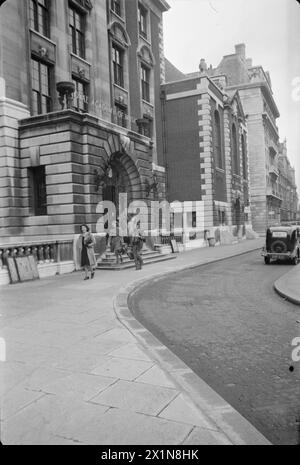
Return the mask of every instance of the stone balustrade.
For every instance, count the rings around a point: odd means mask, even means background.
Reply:
[[[10,257],[16,258],[19,257],[23,257],[31,255],[35,258],[36,262],[40,265],[44,264],[59,263],[62,259],[66,259],[61,255],[66,256],[66,249],[69,251],[67,259],[72,260],[72,253],[73,241],[48,241],[46,242],[14,244],[10,245],[0,245],[0,269],[6,268],[7,258]]]

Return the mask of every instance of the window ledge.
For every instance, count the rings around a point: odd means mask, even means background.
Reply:
[[[148,37],[143,36],[140,32],[139,34],[139,38],[143,40],[145,43],[151,47],[151,42],[148,38]]]
[[[152,107],[154,110],[154,104],[152,104],[152,103],[147,101],[147,100],[142,99],[142,102],[147,105]]]
[[[110,12],[115,16],[116,16],[116,18],[120,20],[124,23],[125,23],[125,18],[124,18],[116,13],[112,8],[110,8]]]
[[[79,60],[83,62],[90,67],[91,67],[91,63],[87,61],[87,60],[83,58],[78,55],[77,55],[73,52],[71,52],[70,55]]]
[[[115,88],[116,86],[116,88],[125,92],[128,94],[129,92],[126,88],[122,87],[115,83],[113,84]]]
[[[31,28],[29,28],[29,31],[35,34],[41,38],[47,41],[56,47],[57,44],[48,37],[35,30]]]

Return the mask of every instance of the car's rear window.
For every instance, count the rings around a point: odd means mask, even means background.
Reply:
[[[281,231],[273,231],[272,233],[272,237],[277,238],[286,238],[287,236],[287,232]]]

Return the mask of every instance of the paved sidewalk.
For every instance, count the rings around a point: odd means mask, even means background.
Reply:
[[[277,280],[274,285],[275,290],[283,297],[295,304],[300,306],[300,266],[295,266],[295,268],[290,271]]]
[[[135,281],[149,279],[158,275],[241,254],[261,247],[264,240],[258,239],[229,246],[201,249],[183,253],[175,260],[147,266],[140,273],[134,270],[118,271],[99,271],[93,281],[83,281],[81,272],[40,281],[1,288],[0,337],[6,340],[7,362],[0,363],[1,425],[1,441],[5,444],[81,444],[114,445],[156,444],[175,445],[269,443],[253,427],[218,396],[200,379],[190,378],[190,382],[184,385],[180,382],[180,372],[186,373],[186,366],[179,360],[175,368],[169,370],[166,363],[161,363],[134,333],[132,320],[130,331],[117,319],[114,309],[114,301],[122,309],[122,298],[126,288],[133,289]],[[206,401],[201,405],[195,401],[190,389],[191,385]],[[218,421],[216,415],[210,415],[210,411],[221,414],[222,421]],[[136,323],[136,334],[140,327]]]

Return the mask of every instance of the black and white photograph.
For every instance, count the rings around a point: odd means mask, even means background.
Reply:
[[[0,446],[95,446],[93,463],[116,461],[131,463],[141,461],[200,461],[202,446],[249,445],[300,445],[300,0],[0,0]]]

